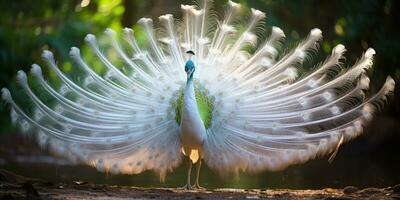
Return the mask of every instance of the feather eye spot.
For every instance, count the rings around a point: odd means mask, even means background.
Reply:
[[[361,120],[356,120],[353,125],[354,125],[354,128],[357,133],[361,133],[363,130],[362,124]]]
[[[333,96],[331,92],[327,91],[324,91],[326,92],[322,92],[324,93],[322,94],[325,100],[327,101],[331,101],[333,98]]]
[[[29,122],[25,120],[21,120],[20,125],[20,126],[22,130],[22,132],[27,132],[31,127],[30,123]]]
[[[115,174],[118,173],[120,173],[120,169],[118,164],[116,163],[114,164],[113,164],[111,168],[111,172]]]
[[[367,104],[363,107],[362,112],[362,114],[364,118],[368,121],[372,119],[373,107],[372,105],[368,104]]]
[[[310,79],[307,83],[309,87],[314,88],[316,88],[318,85],[317,81],[314,79]]]
[[[16,109],[11,109],[10,114],[11,122],[14,124],[16,124],[19,118],[19,114],[14,110]]]
[[[277,131],[279,128],[279,124],[275,122],[271,124],[273,125],[271,126],[273,131]]]
[[[237,104],[241,103],[241,99],[240,98],[236,98],[235,101],[236,105]]]
[[[151,113],[155,113],[155,107],[154,109],[153,107],[149,109],[148,112]]]
[[[76,102],[78,105],[83,106],[85,103],[86,102],[82,99],[78,99]]]
[[[64,112],[64,108],[60,105],[58,104],[54,107],[54,111],[59,114],[62,114]]]
[[[301,131],[299,131],[295,132],[295,134],[296,138],[301,139],[303,139],[305,136],[307,134]]]
[[[64,95],[68,93],[69,92],[69,88],[65,85],[64,84],[62,85],[61,86],[59,90],[59,93],[62,95]]]
[[[366,90],[369,88],[370,80],[368,76],[364,74],[363,74],[359,82],[360,86],[361,89]]]
[[[71,133],[72,127],[73,129],[72,125],[68,124],[67,124],[65,125],[64,125],[63,129],[65,133]]]
[[[301,116],[304,121],[310,121],[310,117],[311,118],[309,113],[302,113]]]
[[[34,118],[36,121],[40,121],[44,115],[39,109],[37,109],[34,114]]]
[[[334,106],[330,108],[331,113],[335,115],[342,113],[341,112],[339,107],[338,106]]]
[[[360,120],[356,120],[354,123],[354,125],[357,129],[362,128],[362,122]]]
[[[227,34],[232,33],[233,33],[237,30],[232,26],[227,24],[223,24],[221,27],[221,31],[224,33],[229,33]]]
[[[324,148],[324,146],[325,148],[328,142],[328,140],[326,139],[321,139],[319,143],[319,146]]]
[[[345,134],[350,137],[352,134],[353,136],[354,130],[355,129],[351,126],[348,126],[350,127],[345,128]]]
[[[55,152],[60,155],[64,155],[62,154],[66,153],[66,150],[64,146],[60,144],[57,144],[54,148]]]
[[[264,53],[271,56],[273,59],[278,53],[278,52],[275,48],[270,45],[265,45],[264,50],[263,48],[263,53]]]
[[[264,67],[265,68],[270,68],[272,65],[271,59],[263,57],[260,61],[260,66]]]
[[[48,137],[41,129],[38,133],[38,137],[37,135],[39,145],[42,147],[43,147],[47,144],[48,138]]]
[[[97,137],[101,134],[100,133],[96,131],[93,131],[89,133],[89,136],[92,137]]]
[[[292,68],[287,68],[285,71],[285,73],[289,79],[295,79],[297,77],[297,73],[296,69],[291,67]]]
[[[363,115],[366,120],[369,121],[372,119],[372,114],[368,112],[363,112]]]
[[[94,81],[93,77],[89,76],[85,78],[84,81],[84,85],[87,86],[93,83]]]
[[[242,35],[242,36],[244,39],[246,41],[250,43],[254,43],[257,39],[257,37],[253,34],[249,32],[244,32]]]
[[[111,80],[112,78],[113,76],[114,78],[115,73],[112,71],[110,70],[106,72],[104,76],[105,79],[107,80]]]
[[[308,101],[304,98],[306,97],[300,97],[298,100],[298,102],[301,106],[306,107],[308,106]]]
[[[296,48],[295,53],[301,60],[304,60],[306,56],[306,53],[301,49],[297,49]]]
[[[261,142],[262,141],[262,137],[259,135],[256,136],[256,141]]]
[[[157,124],[161,124],[164,120],[162,117],[158,117],[156,121]]]

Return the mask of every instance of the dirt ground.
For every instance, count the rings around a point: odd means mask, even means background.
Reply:
[[[67,184],[63,183],[54,183],[41,180],[28,178],[17,175],[5,170],[0,169],[0,200],[7,199],[30,199],[35,200],[44,199],[94,199],[98,200],[109,199],[115,200],[122,199],[204,199],[268,199],[276,200],[299,199],[318,199],[335,200],[358,199],[375,199],[379,200],[392,199],[400,199],[400,184],[392,187],[384,188],[371,188],[359,189],[355,187],[349,186],[343,189],[335,189],[327,188],[320,190],[301,190],[279,189],[265,189],[267,190],[253,189],[248,190],[240,189],[230,189],[196,190],[190,191],[174,188],[142,188],[127,186],[103,185],[97,185],[84,182],[76,182]]]

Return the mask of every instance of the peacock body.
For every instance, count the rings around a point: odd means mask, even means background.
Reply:
[[[371,118],[375,110],[380,109],[393,89],[395,84],[392,78],[388,77],[381,90],[368,98],[365,93],[370,83],[365,71],[371,66],[375,51],[369,48],[352,67],[344,67],[342,62],[345,51],[344,45],[336,45],[329,57],[310,72],[299,76],[304,61],[310,58],[317,49],[323,33],[318,29],[312,29],[309,35],[292,50],[282,53],[283,31],[277,27],[272,27],[269,37],[264,41],[260,41],[257,35],[263,32],[264,13],[252,8],[247,23],[236,23],[240,5],[229,0],[225,17],[219,21],[210,7],[210,1],[204,0],[202,6],[182,5],[183,21],[175,21],[170,14],[159,16],[162,27],[157,32],[153,28],[153,20],[146,18],[139,19],[139,23],[146,34],[147,45],[138,45],[132,29],[124,28],[124,42],[119,41],[116,33],[109,28],[105,32],[109,46],[105,48],[99,45],[94,35],[87,35],[85,40],[94,53],[98,64],[107,70],[103,73],[98,73],[81,56],[80,49],[71,47],[70,56],[75,65],[85,72],[81,80],[73,80],[58,67],[52,53],[46,49],[41,57],[62,83],[58,88],[51,85],[43,77],[41,67],[34,63],[30,72],[44,92],[52,98],[54,105],[47,104],[31,87],[25,72],[19,70],[17,76],[18,82],[33,102],[34,111],[27,111],[13,100],[9,90],[2,88],[2,98],[10,105],[12,121],[20,125],[24,132],[34,132],[39,144],[77,163],[85,163],[103,171],[114,173],[136,174],[148,170],[155,170],[163,180],[167,173],[180,165],[185,154],[193,163],[205,161],[208,166],[222,175],[241,171],[256,172],[267,170],[280,170],[290,165],[302,163],[319,156],[334,152],[341,144],[361,134],[363,127]],[[192,59],[196,70],[185,74],[185,53],[188,49],[197,53]],[[120,62],[113,62],[110,55],[117,56]]]

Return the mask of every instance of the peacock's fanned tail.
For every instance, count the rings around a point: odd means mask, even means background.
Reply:
[[[123,30],[124,43],[119,41],[116,33],[110,29],[105,30],[108,46],[101,45],[91,33],[84,38],[92,52],[97,64],[105,69],[104,73],[97,72],[94,67],[83,59],[78,48],[71,48],[70,57],[74,63],[86,76],[80,80],[71,79],[59,69],[50,51],[44,51],[42,58],[63,84],[59,87],[53,87],[43,78],[40,65],[32,65],[31,73],[54,104],[50,106],[31,89],[24,71],[18,71],[18,81],[35,106],[33,112],[27,111],[14,102],[9,91],[2,88],[3,99],[11,105],[11,119],[28,132],[35,132],[40,145],[77,162],[82,162],[95,166],[98,170],[114,173],[139,173],[145,170],[154,170],[164,178],[166,173],[179,165],[182,159],[177,116],[179,94],[186,80],[184,51],[192,50],[196,53],[194,60],[196,67],[195,79],[197,85],[212,103],[211,118],[203,148],[203,158],[209,167],[223,174],[242,171],[258,172],[264,170],[279,170],[337,150],[341,144],[359,135],[367,122],[371,120],[373,113],[382,107],[387,97],[394,89],[394,80],[388,77],[381,90],[372,96],[365,96],[369,86],[366,70],[371,67],[375,51],[369,48],[353,66],[347,67],[342,63],[346,49],[343,45],[337,45],[325,61],[317,65],[307,74],[299,75],[305,61],[311,61],[311,57],[317,50],[322,37],[321,29],[312,29],[307,37],[291,50],[282,52],[285,35],[279,27],[272,27],[268,38],[261,42],[260,36],[265,30],[265,13],[252,8],[247,16],[240,15],[241,5],[229,0],[223,20],[219,20],[215,11],[211,9],[211,0],[204,0],[200,6],[182,5],[183,16],[181,21],[176,21],[171,14],[159,16],[160,28],[155,30],[151,19],[143,18],[138,21],[146,37],[145,45],[137,42],[132,29],[127,28]]]
[[[80,67],[85,72],[85,76],[80,83],[71,79],[59,69],[50,51],[44,51],[42,57],[44,61],[55,73],[61,82],[61,86],[57,88],[52,87],[43,77],[41,67],[33,63],[30,73],[47,95],[55,102],[53,106],[46,105],[33,90],[28,83],[28,78],[24,71],[18,71],[17,79],[19,84],[33,102],[34,108],[31,116],[26,111],[13,101],[10,93],[6,88],[2,88],[2,98],[11,105],[11,115],[12,121],[20,125],[24,132],[35,132],[39,144],[43,147],[49,147],[54,153],[65,156],[74,162],[83,163],[94,166],[100,171],[106,171],[112,173],[122,173],[133,174],[140,173],[146,170],[155,170],[163,180],[166,174],[181,163],[181,156],[178,126],[175,121],[170,101],[176,91],[181,87],[178,83],[179,79],[172,71],[166,68],[166,63],[156,61],[146,52],[137,48],[132,29],[125,29],[125,37],[135,53],[135,60],[125,52],[115,38],[115,33],[109,28],[106,32],[112,49],[124,62],[124,66],[130,68],[133,72],[129,75],[124,73],[110,61],[106,54],[102,54],[94,36],[90,34],[86,36],[85,40],[106,70],[103,75],[97,74],[81,56],[79,48],[71,47],[70,56],[76,67]],[[170,81],[173,77],[177,81]]]

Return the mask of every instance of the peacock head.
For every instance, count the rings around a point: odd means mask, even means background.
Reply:
[[[192,58],[195,54],[192,50],[188,50],[190,51],[186,51],[186,56],[187,60],[191,60]]]
[[[193,77],[194,69],[194,65],[191,63],[189,66],[185,67],[185,70],[187,74],[187,78],[189,79]],[[186,52],[186,57],[188,61],[192,59],[192,57],[196,54],[191,50],[187,51]]]

